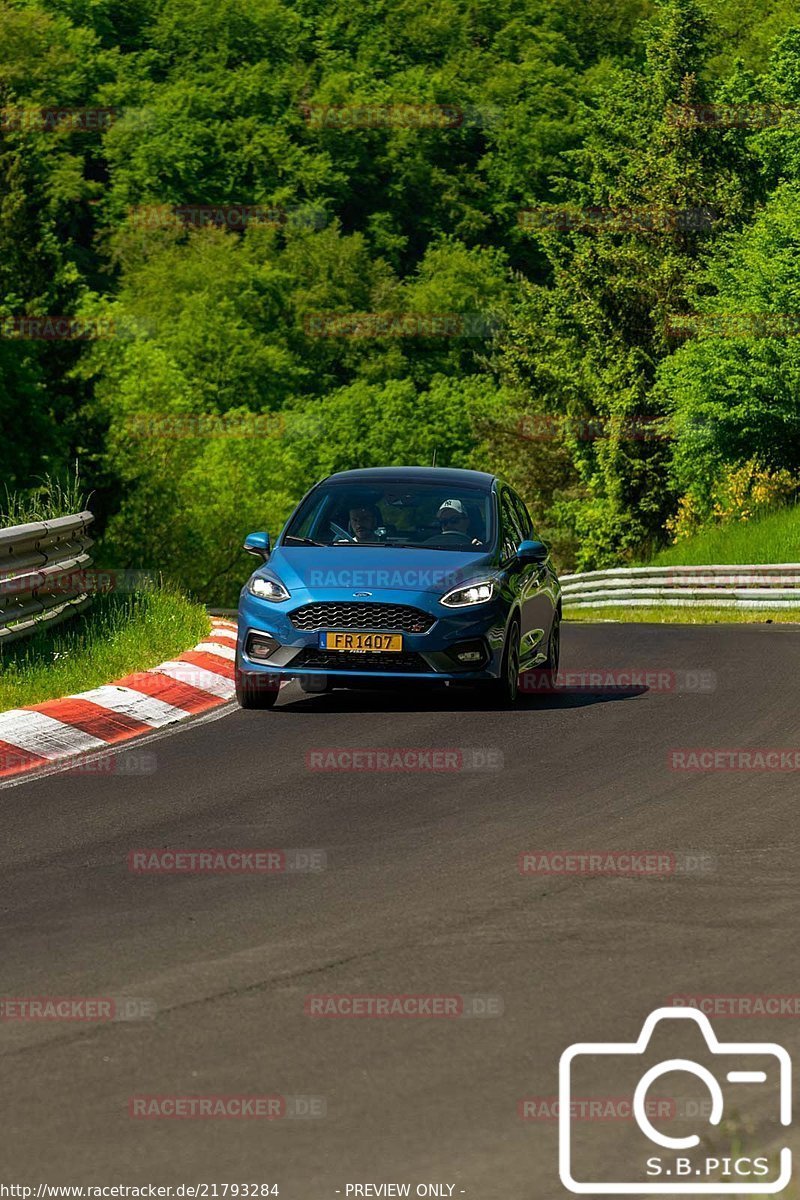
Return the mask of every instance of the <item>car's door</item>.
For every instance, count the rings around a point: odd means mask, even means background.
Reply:
[[[545,653],[553,616],[553,597],[549,582],[549,572],[544,564],[534,562],[520,566],[517,571],[522,626],[521,633],[521,659],[523,663]],[[531,519],[522,500],[510,487],[505,486],[501,495],[501,510],[516,542],[515,551],[520,542],[535,538]]]
[[[520,622],[524,619],[522,609],[522,592],[523,580],[518,569],[516,550],[519,543],[518,530],[504,486],[498,483],[495,489],[497,528],[497,546],[498,562],[502,575],[504,596],[511,607],[520,608]]]
[[[521,656],[525,657],[530,625],[528,607],[528,568],[520,566],[516,552],[520,542],[524,540],[518,515],[512,503],[510,489],[502,485],[498,491],[498,511],[500,527],[500,545],[501,563],[506,573],[507,585],[512,595],[518,602],[521,626]]]

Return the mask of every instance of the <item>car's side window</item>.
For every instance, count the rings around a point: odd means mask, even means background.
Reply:
[[[500,496],[501,538],[503,560],[513,558],[521,541],[524,540],[519,526],[519,522],[511,503],[509,492],[504,489]]]
[[[298,524],[297,528],[292,530],[292,536],[303,538],[313,538],[318,536],[320,515],[326,504],[326,500],[323,495],[308,510],[302,522]]]
[[[518,494],[512,491],[510,494],[510,498],[518,518],[518,522],[522,532],[522,540],[529,540],[534,537],[533,530],[533,524],[527,509],[524,503],[521,499]]]

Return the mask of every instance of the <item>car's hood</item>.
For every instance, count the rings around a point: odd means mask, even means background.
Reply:
[[[278,576],[290,591],[301,589],[341,589],[351,593],[357,590],[374,591],[383,590],[440,593],[463,582],[468,582],[492,568],[492,553],[436,550],[421,548],[408,549],[375,546],[281,547],[274,550],[268,562],[256,573]]]

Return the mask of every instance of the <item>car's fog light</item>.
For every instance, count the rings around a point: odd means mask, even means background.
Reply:
[[[469,663],[480,662],[483,657],[481,650],[462,650],[457,653],[457,657],[460,662]]]
[[[482,667],[488,659],[484,643],[479,640],[470,640],[455,644],[450,648],[449,655],[458,665],[466,667]]]
[[[257,661],[267,661],[279,646],[279,643],[270,636],[262,634],[251,634],[248,639],[246,651],[248,657]]]

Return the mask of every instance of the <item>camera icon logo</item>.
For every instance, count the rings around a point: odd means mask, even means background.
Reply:
[[[780,1193],[791,1183],[792,1154],[788,1146],[769,1157],[713,1157],[702,1148],[699,1135],[671,1136],[652,1125],[647,1096],[653,1084],[667,1074],[682,1073],[702,1082],[710,1096],[707,1118],[711,1126],[718,1126],[726,1113],[726,1102],[721,1079],[736,1089],[739,1104],[751,1097],[750,1085],[774,1085],[778,1101],[777,1119],[782,1127],[791,1125],[791,1059],[785,1048],[775,1043],[723,1043],[718,1040],[708,1018],[696,1009],[661,1007],[647,1016],[638,1040],[632,1043],[575,1043],[561,1055],[559,1070],[559,1167],[562,1184],[572,1193],[596,1195],[625,1194],[759,1195]],[[631,1174],[628,1180],[576,1178],[573,1109],[575,1074],[583,1058],[594,1061],[598,1056],[609,1056],[607,1065],[602,1057],[595,1072],[608,1079],[613,1059],[624,1068],[624,1077],[638,1080],[632,1090],[631,1112],[636,1126],[644,1138],[641,1169],[619,1170],[618,1174]],[[678,1030],[677,1022],[691,1023],[702,1036],[707,1054],[714,1058],[718,1073],[688,1058],[667,1058],[640,1072],[656,1028],[671,1033]],[[639,1163],[634,1152],[630,1163]]]

